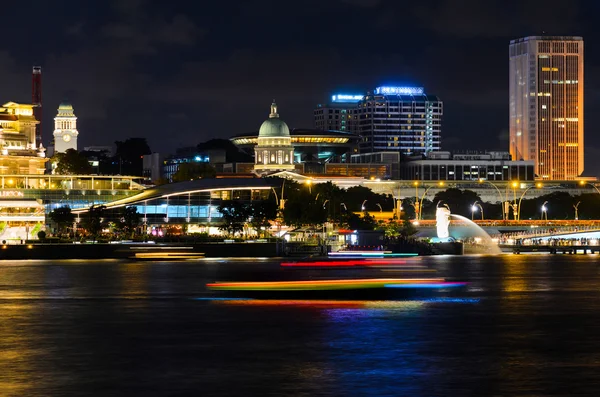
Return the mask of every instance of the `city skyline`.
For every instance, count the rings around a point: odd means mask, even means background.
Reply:
[[[274,98],[286,109],[286,120],[291,128],[310,128],[314,107],[336,92],[354,92],[381,85],[422,85],[445,101],[442,148],[505,150],[508,146],[508,68],[506,62],[507,44],[513,39],[533,35],[579,35],[586,39],[586,109],[595,109],[600,83],[593,75],[600,62],[600,52],[595,49],[600,38],[594,31],[593,11],[599,7],[592,2],[543,2],[527,3],[495,1],[485,7],[472,0],[457,8],[449,1],[434,1],[426,7],[415,4],[401,6],[390,1],[364,0],[341,1],[288,4],[261,2],[250,5],[235,2],[227,10],[216,4],[201,8],[191,2],[167,5],[152,1],[112,2],[93,13],[74,1],[49,24],[42,16],[52,11],[55,6],[38,2],[34,21],[43,35],[9,19],[6,28],[15,32],[15,38],[5,44],[0,73],[5,99],[23,103],[30,101],[31,65],[42,65],[44,76],[44,140],[48,143],[54,109],[66,97],[78,110],[81,146],[105,144],[132,136],[146,136],[152,148],[166,152],[213,138],[223,138],[255,130],[268,114],[263,106]],[[600,141],[593,132],[600,123],[600,117],[587,110],[586,173],[598,174],[600,165],[590,161],[600,153]],[[368,32],[354,27],[364,20],[370,21]],[[24,12],[26,5],[14,5],[14,12]],[[372,34],[389,39],[373,41]],[[148,115],[161,114],[160,121]]]

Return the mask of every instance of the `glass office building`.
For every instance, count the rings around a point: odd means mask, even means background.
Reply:
[[[515,160],[530,160],[535,162],[535,172],[542,180],[572,180],[582,174],[584,169],[584,136],[583,113],[584,106],[583,41],[582,37],[560,36],[534,36],[511,41],[509,48],[509,98],[510,152]]]

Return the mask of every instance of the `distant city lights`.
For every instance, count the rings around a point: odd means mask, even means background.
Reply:
[[[383,86],[375,88],[374,93],[377,94],[387,94],[408,95],[419,95],[424,94],[424,87],[401,87]]]

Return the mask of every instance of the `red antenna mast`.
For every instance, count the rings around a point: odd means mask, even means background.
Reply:
[[[34,106],[34,117],[40,122],[36,126],[36,148],[42,143],[42,79],[42,73],[41,66],[33,66],[32,75],[32,103]]]

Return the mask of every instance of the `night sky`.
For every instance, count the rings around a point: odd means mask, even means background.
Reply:
[[[512,39],[530,35],[583,35],[585,45],[585,116],[586,174],[600,174],[600,115],[595,110],[600,103],[600,31],[596,28],[600,5],[593,1],[471,0],[387,1],[383,0],[223,1],[182,1],[122,0],[58,1],[15,2],[4,7],[3,38],[0,48],[1,101],[31,102],[31,65],[43,66],[44,141],[49,142],[58,105],[64,97],[72,103],[78,117],[79,145],[105,145],[130,137],[147,137],[152,150],[167,154],[180,146],[193,145],[211,138],[223,138],[256,130],[268,116],[271,99],[276,98],[281,116],[291,128],[312,128],[314,106],[336,92],[361,93],[384,83],[423,86],[427,93],[438,95],[444,102],[442,149],[508,150],[508,43]]]

